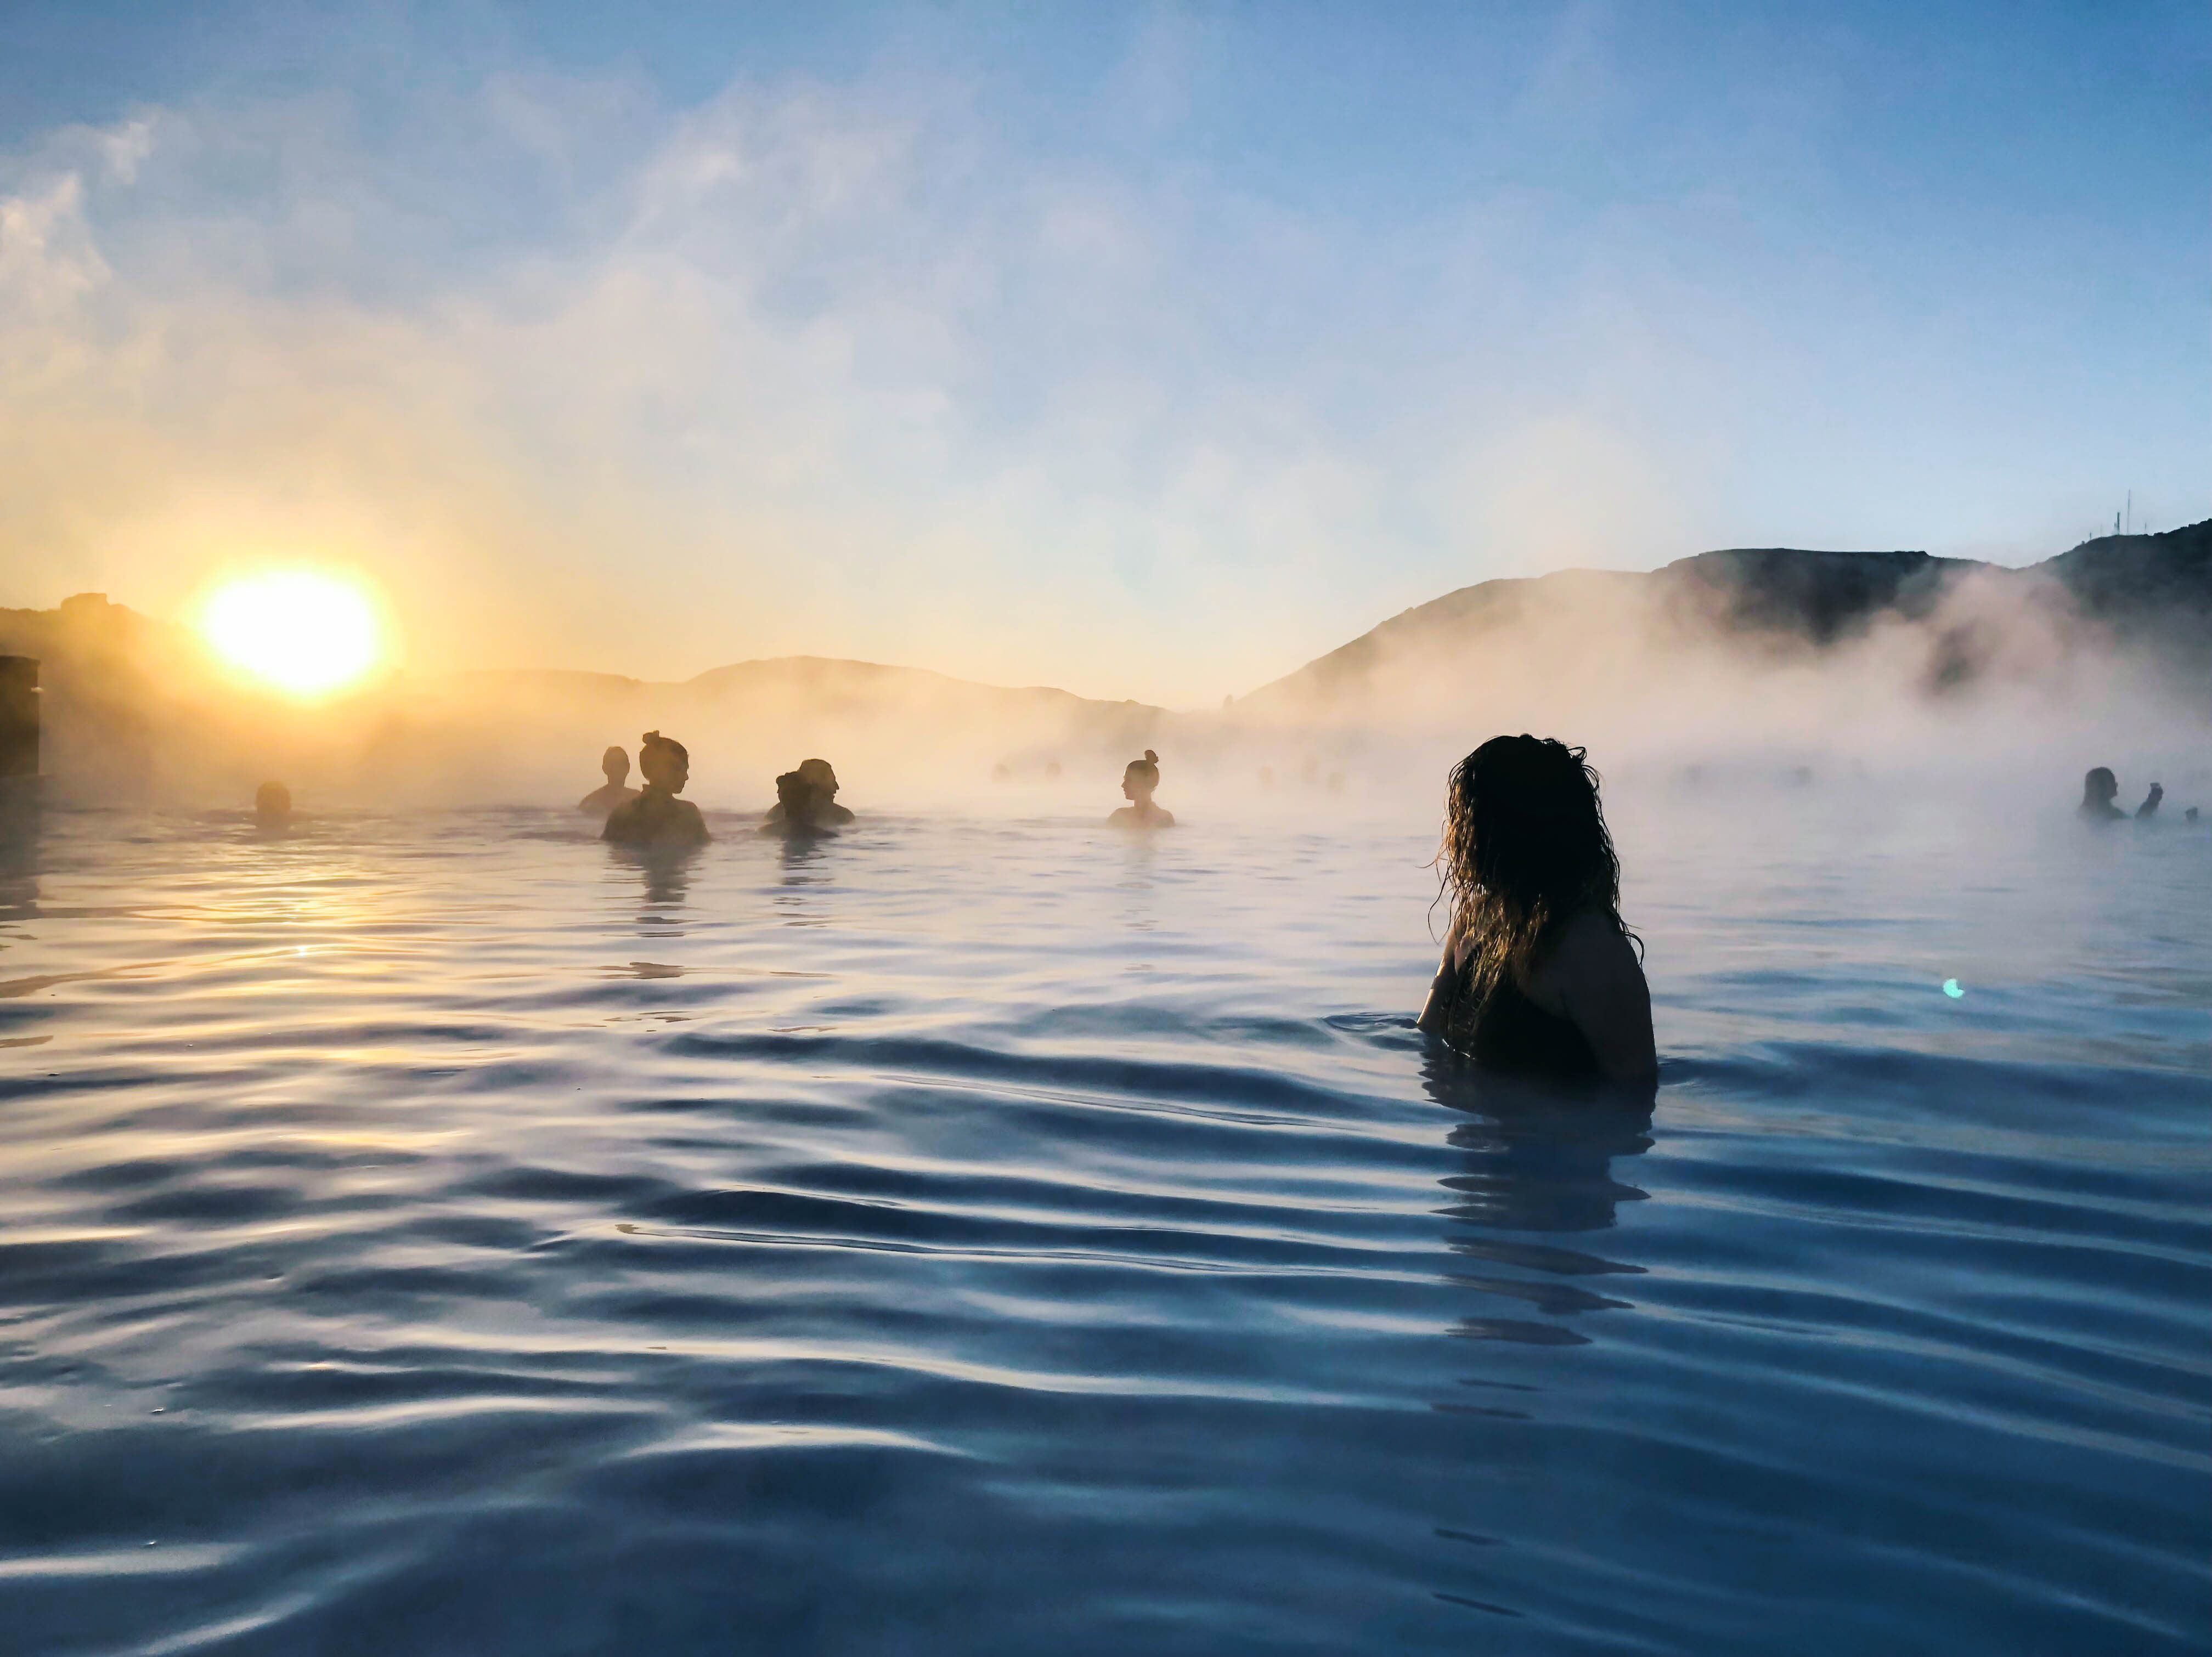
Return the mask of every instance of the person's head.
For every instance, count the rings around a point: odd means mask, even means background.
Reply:
[[[811,821],[816,792],[799,769],[779,774],[775,780],[778,800],[787,821],[795,824]]]
[[[839,788],[839,784],[834,769],[828,761],[818,758],[810,758],[802,762],[795,774],[810,787],[818,792],[825,802],[833,799]]]
[[[681,744],[654,731],[644,734],[639,756],[639,768],[648,786],[656,786],[671,793],[681,792],[688,781],[689,764],[688,750]]]
[[[1122,789],[1125,797],[1135,803],[1149,802],[1161,780],[1157,752],[1147,748],[1141,759],[1130,762],[1125,768]]]
[[[2117,796],[2118,791],[2115,774],[2108,768],[2098,767],[2091,769],[2085,774],[2083,804],[2087,805],[2109,804]]]
[[[1442,892],[1472,929],[1478,981],[1486,986],[1510,964],[1525,963],[1551,925],[1589,908],[1619,925],[1619,863],[1601,812],[1598,776],[1581,749],[1524,734],[1493,737],[1458,763],[1449,774],[1439,859]]]
[[[280,782],[271,780],[260,785],[255,797],[255,811],[258,821],[265,825],[280,824],[289,820],[292,808],[291,798],[286,786]]]
[[[609,785],[618,786],[623,784],[630,770],[630,761],[627,751],[620,746],[610,746],[604,751],[602,758],[602,771]]]

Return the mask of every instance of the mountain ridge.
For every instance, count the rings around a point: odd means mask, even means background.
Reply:
[[[1828,718],[1853,718],[1853,697],[1881,684],[1913,697],[1957,697],[1984,678],[2048,677],[2069,651],[2127,653],[2212,712],[2212,519],[2155,536],[2100,537],[2018,569],[1904,549],[1723,549],[1688,555],[1648,572],[1569,570],[1474,583],[1397,613],[1332,651],[1215,710],[1176,711],[1149,703],[1086,698],[1054,686],[994,686],[932,670],[810,654],[750,659],[666,683],[561,667],[395,675],[359,693],[307,707],[238,685],[214,670],[191,633],[87,593],[50,610],[0,610],[0,652],[43,659],[48,769],[94,798],[128,798],[234,786],[255,774],[353,776],[375,789],[405,790],[419,776],[456,790],[536,787],[576,756],[654,726],[691,733],[726,770],[771,774],[809,752],[875,756],[881,765],[941,774],[1057,774],[1060,765],[1117,763],[1148,746],[1224,757],[1276,722],[1352,728],[1413,708],[1448,719],[1515,718],[1541,702],[1577,720],[1605,706],[1755,708],[1753,671],[1832,656],[1887,627],[1896,635],[1833,683]]]
[[[1718,549],[1686,555],[1649,571],[1565,570],[1474,583],[1400,611],[1351,640],[1236,700],[1238,705],[1326,701],[1346,693],[1395,653],[1455,643],[1467,646],[1527,616],[1535,600],[1656,598],[1656,615],[1685,632],[1703,624],[1727,640],[1766,647],[1796,646],[1819,651],[1858,635],[1882,619],[1925,622],[1970,579],[2014,587],[2022,595],[2071,601],[2086,616],[2188,653],[2212,651],[2212,519],[2154,535],[2097,537],[2032,565],[2016,567],[1932,555],[1919,549],[1854,550],[1783,548]]]

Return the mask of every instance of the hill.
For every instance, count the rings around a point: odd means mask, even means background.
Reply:
[[[1405,611],[1216,713],[1176,713],[1147,704],[1091,701],[1052,687],[996,687],[920,669],[807,656],[743,661],[670,683],[564,668],[395,676],[356,694],[307,707],[245,688],[211,668],[193,634],[87,593],[49,611],[0,610],[0,652],[42,659],[48,771],[64,798],[240,799],[271,775],[313,791],[388,801],[574,798],[592,785],[599,750],[659,728],[686,741],[707,803],[765,804],[775,774],[816,753],[835,760],[855,798],[973,798],[976,782],[1066,781],[1107,792],[1122,762],[1154,745],[1193,769],[1267,777],[1285,764],[1322,777],[1355,765],[1367,735],[1392,725],[1508,729],[1553,719],[1580,730],[1705,724],[1735,738],[1768,731],[1880,728],[1881,707],[1961,708],[1990,686],[2040,688],[2047,711],[2142,690],[2212,718],[2212,521],[2158,535],[2099,537],[2026,569],[1899,551],[1723,549],[1644,573],[1579,571],[1477,583]]]
[[[1647,574],[1577,570],[1474,584],[1405,611],[1238,701],[1240,710],[1296,716],[1339,711],[1466,672],[1495,669],[1502,657],[1532,672],[1589,662],[1576,635],[1613,655],[1626,648],[1680,659],[1701,652],[1745,664],[1803,663],[1884,635],[1892,663],[1918,651],[1911,681],[1921,690],[1955,695],[1989,673],[2056,662],[2070,652],[2119,650],[2145,653],[2177,680],[2212,667],[2212,519],[2160,535],[2104,537],[2023,569],[1909,550],[1842,551],[1781,548],[1717,549],[1683,558]]]

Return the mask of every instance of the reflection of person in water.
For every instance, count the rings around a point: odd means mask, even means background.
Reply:
[[[1449,778],[1440,862],[1442,885],[1453,909],[1443,958],[1417,1024],[1485,1068],[1530,1074],[1650,1082],[1657,1072],[1648,987],[1631,934],[1618,913],[1619,865],[1602,816],[1596,777],[1580,749],[1525,735],[1492,737],[1455,767]]]
[[[2097,767],[2085,774],[2083,798],[2077,811],[2081,817],[2094,821],[2113,821],[2124,819],[2129,814],[2116,804],[2118,789],[2116,775],[2109,768]],[[2154,818],[2165,793],[2161,785],[2154,781],[2143,803],[2133,815],[2141,821]]]
[[[1112,826],[1135,828],[1166,828],[1175,826],[1174,815],[1154,804],[1153,796],[1161,779],[1156,751],[1147,749],[1140,760],[1132,762],[1126,767],[1121,792],[1133,803],[1111,813],[1107,822]]]
[[[1431,1098],[1461,1116],[1447,1139],[1461,1157],[1459,1170],[1441,1180],[1451,1199],[1439,1212],[1452,1225],[1445,1243],[1455,1259],[1447,1278],[1481,1298],[1448,1330],[1455,1338],[1528,1345],[1567,1346],[1588,1344],[1572,1320],[1583,1314],[1628,1306],[1618,1293],[1644,1268],[1600,1252],[1596,1239],[1561,1235],[1610,1231],[1617,1226],[1619,1205],[1648,1197],[1615,1162],[1638,1156],[1651,1147],[1651,1095],[1644,1089],[1572,1095],[1472,1069],[1433,1048],[1423,1064],[1422,1083]]]
[[[1473,1154],[1462,1171],[1442,1182],[1457,1196],[1448,1218],[1491,1229],[1536,1232],[1586,1231],[1612,1228],[1620,1200],[1643,1200],[1648,1193],[1613,1178],[1613,1159],[1640,1156],[1651,1146],[1652,1099],[1643,1093],[1607,1093],[1595,1098],[1569,1096],[1511,1078],[1494,1077],[1454,1062],[1447,1053],[1433,1049],[1422,1064],[1421,1083],[1432,1101],[1465,1116],[1449,1132],[1451,1146]]]
[[[255,798],[255,819],[257,828],[263,833],[278,833],[289,827],[293,818],[292,801],[289,790],[283,783],[274,780],[263,783],[257,791]]]
[[[777,777],[778,804],[766,814],[764,830],[817,831],[852,823],[855,815],[848,808],[836,804],[835,798],[840,786],[833,768],[825,759],[811,758],[804,761],[798,768]]]
[[[602,840],[627,846],[678,848],[704,845],[710,838],[697,806],[676,798],[689,780],[688,752],[682,744],[654,731],[644,734],[639,756],[639,768],[647,785],[638,797],[618,806],[610,816],[603,831]]]
[[[605,815],[638,797],[638,791],[625,786],[631,762],[625,750],[619,746],[609,746],[604,752],[601,763],[605,784],[586,795],[578,804],[579,811]]]

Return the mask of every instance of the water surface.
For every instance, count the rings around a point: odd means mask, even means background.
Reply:
[[[1625,820],[1629,913],[1649,942],[1665,1075],[1651,1112],[1517,1095],[1437,1063],[1407,1020],[1433,965],[1421,836],[1196,825],[1137,842],[1082,823],[880,820],[808,847],[757,839],[736,822],[689,865],[641,863],[601,847],[565,812],[331,816],[267,842],[232,818],[56,813],[0,876],[0,1648],[42,1654],[1336,1653],[2184,1653],[2212,1637],[2212,832],[1888,836],[1808,807],[1793,819]]]

